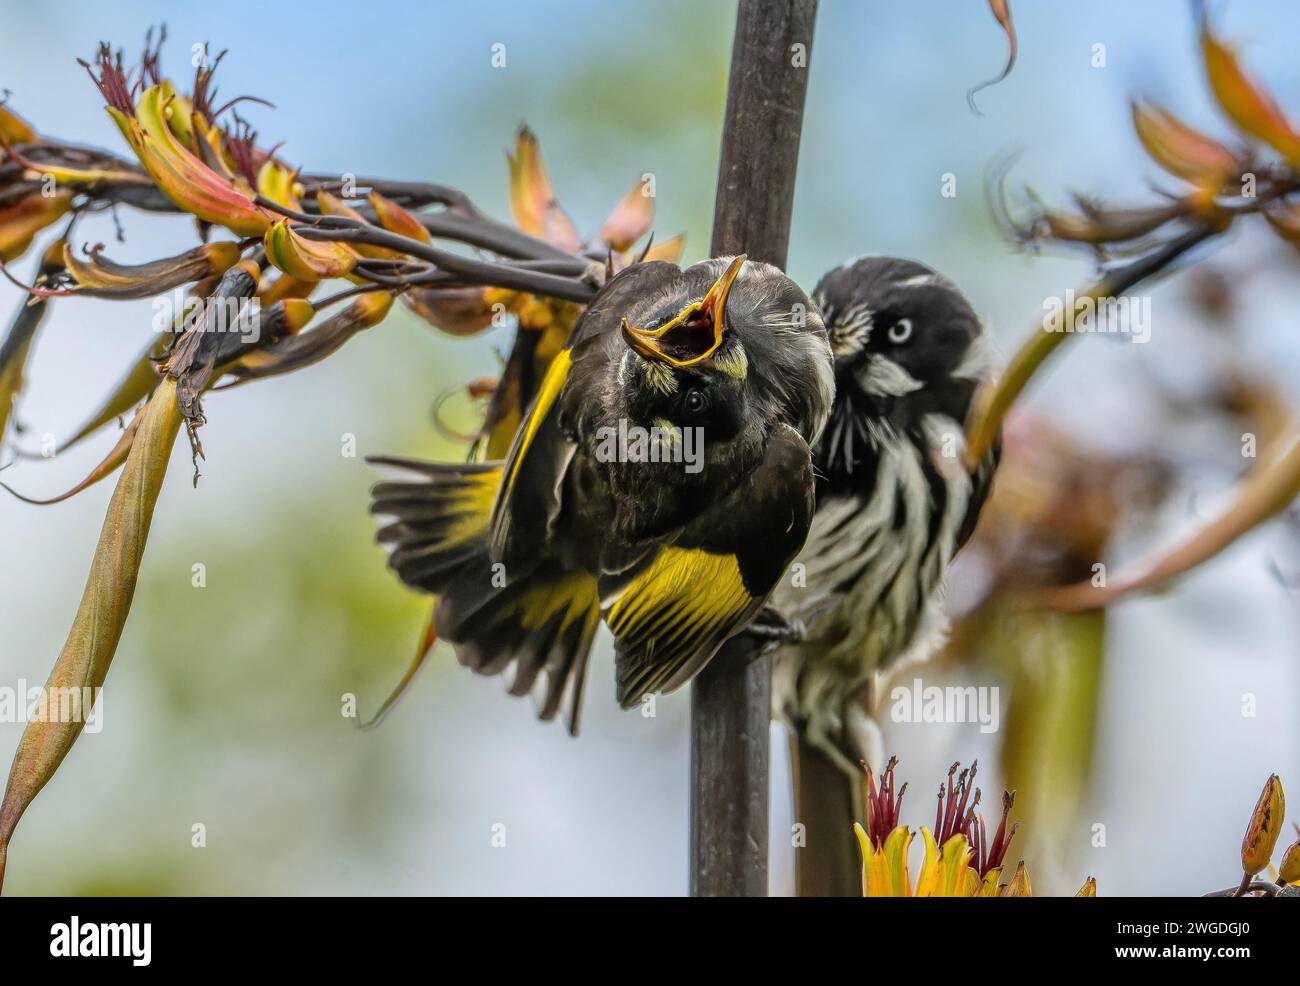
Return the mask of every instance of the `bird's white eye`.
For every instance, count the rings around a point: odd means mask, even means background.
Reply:
[[[906,342],[912,336],[912,324],[910,319],[903,318],[896,321],[889,328],[887,334],[890,341],[895,344],[901,344]]]

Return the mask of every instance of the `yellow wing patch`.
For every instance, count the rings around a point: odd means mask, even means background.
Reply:
[[[571,350],[564,349],[559,352],[551,363],[544,378],[531,411],[527,418],[522,435],[510,466],[508,477],[505,487],[507,492],[512,488],[519,469],[537,432],[564,386],[572,363]]]
[[[649,567],[637,576],[608,611],[606,620],[619,642],[619,698],[625,705],[635,703],[645,693],[675,687],[696,670],[732,632],[755,600],[745,587],[736,556],[709,553],[703,550],[669,547],[661,550]]]
[[[447,545],[463,543],[485,535],[488,527],[488,523],[500,483],[501,473],[494,470],[464,475],[465,485],[453,497],[449,497],[453,519],[448,528],[445,541]]]

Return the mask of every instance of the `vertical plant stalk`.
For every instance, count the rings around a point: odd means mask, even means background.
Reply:
[[[71,631],[46,683],[46,717],[28,722],[14,757],[0,813],[0,883],[2,887],[9,842],[22,815],[60,765],[81,732],[89,708],[83,706],[73,721],[58,721],[59,701],[50,699],[54,689],[99,689],[103,684],[127,618],[154,509],[181,421],[174,379],[162,381],[138,416],[138,427],[122,473],[110,501],[85,588]]]
[[[862,895],[862,858],[852,824],[861,813],[857,805],[858,795],[853,782],[845,772],[799,736],[792,735],[789,742],[792,774],[794,821],[803,826],[804,843],[795,851],[796,873],[795,895],[801,897],[856,897]]]
[[[817,0],[741,0],[738,8],[724,122],[711,254],[716,256],[746,253],[755,260],[785,267],[810,53]],[[768,893],[768,818],[771,658],[761,655],[755,642],[742,635],[728,642],[693,682],[691,708],[691,893],[696,896],[762,896]]]

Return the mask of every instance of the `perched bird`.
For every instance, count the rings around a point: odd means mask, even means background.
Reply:
[[[372,460],[401,470],[402,477],[375,485],[371,512],[389,519],[377,538],[391,549],[389,564],[407,584],[439,595],[434,622],[438,637],[453,643],[461,662],[484,674],[508,673],[512,694],[534,693],[544,720],[561,712],[576,733],[589,649],[602,614],[615,637],[618,702],[629,708],[650,692],[671,690],[691,678],[727,639],[754,618],[803,543],[812,516],[814,484],[810,448],[826,422],[833,396],[833,361],[823,325],[804,292],[778,269],[739,257],[705,261],[683,270],[666,261],[635,264],[614,276],[596,297],[547,371],[504,462],[451,465],[387,458]],[[766,612],[759,626],[777,637],[785,627]]]
[[[931,268],[909,260],[870,256],[850,261],[825,275],[812,293],[829,335],[835,359],[836,395],[829,422],[813,453],[817,477],[817,508],[809,535],[794,567],[796,578],[782,580],[771,602],[780,612],[805,624],[804,638],[777,651],[773,689],[774,714],[846,770],[860,775],[862,762],[880,767],[879,731],[867,710],[872,707],[871,684],[875,673],[895,660],[924,657],[943,640],[942,590],[948,563],[971,534],[990,487],[999,451],[995,447],[970,474],[963,466],[963,427],[975,390],[991,370],[990,352],[978,317],[956,286]]]

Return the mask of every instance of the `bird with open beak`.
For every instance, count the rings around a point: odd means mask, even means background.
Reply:
[[[617,698],[625,708],[690,680],[727,639],[755,618],[804,541],[813,513],[814,483],[810,449],[829,415],[834,389],[832,356],[822,321],[802,290],[778,269],[741,257],[708,260],[683,270],[665,261],[632,265],[611,279],[585,312],[549,369],[504,462],[439,465],[386,457],[373,461],[400,469],[399,477],[374,486],[372,512],[388,520],[377,537],[391,549],[389,564],[407,584],[438,595],[435,631],[454,645],[461,662],[484,674],[507,673],[512,694],[534,694],[544,720],[561,712],[576,733],[589,651],[602,615],[615,637]],[[777,635],[785,629],[779,617],[766,610],[760,625]]]

